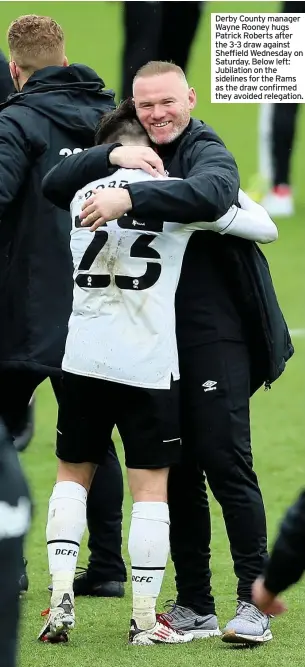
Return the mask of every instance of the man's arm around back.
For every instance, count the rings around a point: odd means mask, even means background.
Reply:
[[[143,183],[135,183],[127,186],[132,204],[132,214],[139,218],[147,217],[185,223],[201,221],[213,221],[223,215],[238,198],[239,178],[237,167],[233,157],[222,144],[212,141],[198,141],[191,147],[186,148],[184,160],[187,165],[187,172],[183,180],[156,180]],[[88,183],[103,176],[102,169],[106,167],[109,174],[109,164],[114,146],[98,146],[78,155],[67,158],[54,168],[43,180],[43,192],[54,204],[67,209],[76,191]],[[132,153],[138,147],[129,146],[128,150]],[[123,167],[129,167],[131,164],[119,163]],[[142,164],[132,166],[142,168]],[[126,145],[123,150],[127,152]]]
[[[148,216],[169,221],[187,223],[204,221],[213,221],[224,214],[237,199],[239,187],[239,179],[238,170],[233,157],[222,144],[211,141],[207,142],[198,140],[191,150],[188,146],[185,151],[185,162],[189,164],[189,170],[182,181],[171,180],[155,181],[144,183],[134,183],[127,186],[132,203],[132,213],[135,218],[144,218]]]

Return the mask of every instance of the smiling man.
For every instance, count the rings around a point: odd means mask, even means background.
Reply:
[[[181,384],[182,465],[173,466],[169,476],[169,495],[171,551],[176,570],[177,600],[167,617],[176,629],[190,631],[196,639],[219,634],[215,605],[211,592],[210,553],[211,526],[204,471],[213,494],[222,507],[238,584],[237,592],[238,604],[236,614],[226,627],[222,636],[226,641],[250,643],[264,642],[272,638],[268,616],[253,607],[251,585],[261,572],[266,554],[266,524],[264,506],[252,462],[249,414],[249,396],[266,381],[272,382],[280,375],[293,351],[285,323],[278,306],[267,265],[256,245],[242,239],[230,238],[208,232],[193,234],[186,248],[176,298],[176,324]],[[108,188],[91,195],[84,204],[81,216],[83,223],[93,231],[102,225],[129,212],[134,218],[186,223],[217,220],[237,201],[239,178],[235,161],[215,132],[204,123],[191,117],[196,101],[195,90],[188,85],[183,71],[173,63],[149,62],[139,70],[134,81],[135,112],[149,136],[153,147],[122,146],[117,143],[93,148],[80,155],[68,158],[44,178],[44,191],[53,203],[68,209],[76,191],[89,182],[106,175],[113,167],[140,168],[152,173],[167,171],[170,175],[184,180],[156,179],[143,183],[130,183],[121,188]]]
[[[194,88],[189,88],[185,77],[182,72],[175,72],[171,71],[165,72],[162,76],[158,76],[156,68],[156,72],[153,89],[151,85],[151,77],[141,76],[141,69],[136,76],[134,80],[134,95],[136,102],[136,108],[138,117],[153,143],[158,145],[169,144],[176,140],[184,130],[188,124],[190,111],[195,107],[196,101],[196,94]]]

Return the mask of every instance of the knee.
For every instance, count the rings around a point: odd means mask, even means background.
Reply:
[[[57,482],[61,482],[66,481],[74,482],[84,487],[88,491],[91,485],[92,479],[93,479],[96,467],[93,463],[76,463],[78,464],[64,462],[66,461],[59,460],[57,478]]]
[[[128,481],[131,494],[134,502],[167,502],[167,492],[168,472],[168,468],[148,470],[149,469],[129,469],[127,470],[128,476]]]

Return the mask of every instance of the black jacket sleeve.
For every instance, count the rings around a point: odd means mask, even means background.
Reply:
[[[89,183],[99,178],[103,178],[109,175],[113,171],[113,167],[110,164],[108,158],[111,151],[120,143],[103,145],[94,147],[80,153],[62,159],[44,178],[42,184],[42,189],[44,196],[57,206],[65,210],[69,210],[71,201],[77,191]]]
[[[203,221],[213,221],[224,214],[237,199],[239,186],[239,179],[238,170],[233,157],[223,145],[213,141],[209,142],[199,140],[193,147],[191,155],[187,159],[189,166],[189,170],[184,180],[158,180],[142,183],[135,183],[124,186],[128,189],[132,203],[132,213],[135,218],[143,218],[147,217],[185,223],[189,223]]]
[[[300,579],[305,570],[305,491],[303,491],[294,505],[288,511],[283,521],[269,560],[266,566],[265,577],[265,587],[275,595],[285,590]]]
[[[0,51],[0,103],[5,102],[7,98],[10,94],[14,92],[14,88],[12,80],[9,69],[8,63],[2,51]]]
[[[0,220],[3,215],[8,205],[12,203],[25,179],[32,163],[31,150],[27,139],[19,123],[11,117],[2,112],[0,115]]]

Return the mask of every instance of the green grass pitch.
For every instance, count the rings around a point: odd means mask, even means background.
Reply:
[[[54,481],[56,466],[54,447],[56,409],[50,386],[46,383],[38,389],[36,436],[30,447],[21,457],[31,484],[36,506],[35,518],[26,550],[29,561],[30,590],[22,604],[20,667],[107,667],[136,667],[172,665],[194,667],[198,664],[214,667],[238,667],[301,666],[304,661],[304,584],[299,584],[285,596],[289,606],[289,613],[272,623],[274,639],[270,644],[255,650],[236,650],[225,645],[217,638],[195,642],[185,647],[155,647],[151,649],[126,647],[126,637],[130,611],[131,587],[128,581],[125,600],[77,599],[77,626],[69,644],[57,646],[39,644],[36,639],[41,624],[40,611],[48,606],[47,586],[49,581],[45,542],[45,525],[48,499]],[[304,453],[304,380],[305,338],[299,335],[294,338],[296,353],[283,377],[266,394],[262,389],[253,399],[251,408],[254,459],[265,500],[271,544],[282,513],[304,483],[305,472]],[[122,41],[122,2],[1,2],[1,20],[0,47],[6,51],[5,31],[10,21],[23,13],[39,13],[53,16],[64,28],[67,40],[67,52],[70,62],[85,62],[96,69],[109,87],[119,90]],[[196,115],[212,125],[219,133],[235,156],[240,168],[242,186],[246,187],[249,177],[256,169],[257,117],[258,106],[252,104],[224,105],[210,103],[210,55],[209,16],[211,12],[240,11],[277,11],[278,2],[209,2],[206,7],[193,49],[188,73],[190,83],[196,87],[199,99]],[[298,211],[293,219],[279,222],[279,241],[266,249],[280,302],[292,330],[305,328],[303,255],[304,251],[305,209],[304,180],[305,113],[301,110],[297,144],[293,160],[293,180]],[[213,584],[221,626],[233,615],[235,606],[235,582],[225,530],[219,506],[212,498],[213,536],[212,549]],[[161,609],[164,601],[175,596],[173,572],[169,566],[160,598]],[[124,530],[124,552],[127,560],[126,547],[131,501],[126,487]],[[87,552],[84,542],[78,564],[86,564]]]

